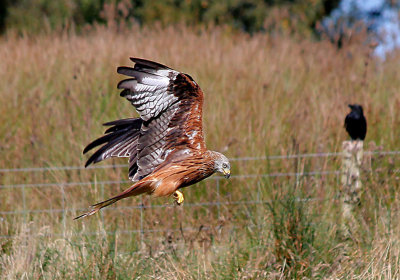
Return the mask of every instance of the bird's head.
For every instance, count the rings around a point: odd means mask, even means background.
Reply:
[[[363,113],[363,109],[361,105],[357,104],[349,104],[348,106],[351,110],[362,114]]]
[[[226,177],[227,178],[229,178],[231,173],[230,172],[230,164],[228,158],[222,154],[218,152],[214,152],[215,157],[214,164],[215,171],[220,173]]]

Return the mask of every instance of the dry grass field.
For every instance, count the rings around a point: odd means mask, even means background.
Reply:
[[[232,161],[232,179],[218,181],[210,179],[184,190],[186,200],[182,207],[173,206],[171,199],[132,198],[124,200],[95,216],[76,221],[71,220],[87,207],[128,187],[128,183],[103,184],[98,182],[127,180],[127,168],[55,170],[36,172],[0,172],[0,279],[322,279],[400,279],[400,244],[399,155],[366,155],[362,172],[363,190],[360,206],[356,208],[352,219],[343,221],[338,198],[340,184],[337,175],[322,172],[340,170],[340,157]],[[155,60],[191,75],[200,85],[205,93],[204,123],[208,148],[224,152],[230,158],[253,157],[306,153],[340,152],[342,141],[348,139],[342,125],[350,103],[362,103],[368,122],[368,134],[364,145],[367,152],[400,150],[400,67],[400,56],[394,55],[383,62],[368,58],[369,46],[355,43],[338,50],[327,41],[316,42],[300,38],[262,34],[251,36],[222,28],[203,30],[175,26],[166,28],[123,29],[95,28],[80,35],[69,32],[20,37],[10,34],[0,38],[0,168],[83,166],[86,158],[81,152],[86,144],[103,133],[102,122],[136,115],[130,104],[120,96],[115,84],[121,79],[116,72],[116,66],[130,65],[129,56],[135,56]],[[323,173],[315,176],[261,177],[268,173],[312,172]],[[99,165],[127,163],[120,159]],[[93,182],[86,185],[66,184],[72,182]],[[34,212],[15,214],[9,212],[29,210]],[[36,183],[56,185],[29,186]]]

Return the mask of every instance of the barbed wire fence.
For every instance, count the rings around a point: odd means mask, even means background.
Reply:
[[[68,212],[76,213],[87,210],[86,208],[70,208],[66,207],[66,196],[64,188],[75,186],[87,186],[96,185],[100,186],[102,194],[104,194],[104,185],[126,184],[132,182],[128,180],[117,180],[113,181],[99,181],[42,183],[43,182],[19,184],[4,184],[0,185],[0,191],[3,189],[20,189],[22,196],[21,207],[15,207],[22,210],[2,211],[0,205],[0,216],[15,215],[22,215],[26,216],[31,214],[46,213],[55,213],[62,214],[62,222],[64,226],[64,233],[52,235],[57,236],[65,236],[66,221]],[[35,209],[28,209],[25,194],[27,188],[43,188],[46,187],[59,187],[61,194],[61,208]],[[148,229],[144,228],[144,210],[150,208],[161,208],[172,207],[172,204],[150,205],[141,204],[132,206],[121,206],[107,207],[102,211],[128,210],[126,209],[140,209],[140,225],[139,229],[118,230],[118,234],[131,234],[135,233],[140,235],[142,241],[144,233],[149,233],[171,231],[198,231],[198,228],[158,229]],[[214,176],[207,179],[216,181],[216,197],[215,201],[194,203],[184,203],[183,207],[213,206],[217,207],[217,214],[219,219],[221,206],[234,205],[252,205],[269,203],[270,201],[260,199],[254,200],[221,201],[220,188],[220,181],[225,177],[218,176]],[[306,176],[338,175],[342,174],[340,170],[314,170],[316,171],[296,172],[279,172],[263,174],[243,174],[230,176],[233,179],[248,179],[252,178],[256,179],[280,177],[296,177],[296,179]],[[128,164],[117,164],[113,165],[104,165],[92,166],[85,168],[81,166],[34,167],[26,168],[6,168],[0,169],[0,173],[40,172],[59,171],[66,171],[92,169],[127,168]],[[277,155],[258,157],[249,157],[231,158],[230,161],[235,162],[253,161],[262,160],[280,160],[337,157],[341,157],[343,154],[339,152],[330,152],[326,153],[315,153],[284,155]],[[396,156],[400,155],[400,151],[366,151],[363,155]],[[318,198],[308,198],[306,199],[298,198],[298,201],[305,202],[309,202],[323,200]],[[77,234],[94,235],[102,234],[101,232],[86,232]],[[12,238],[14,235],[0,235],[0,238]],[[109,231],[105,234],[116,234],[116,231]],[[400,169],[396,169],[391,172],[400,173]],[[0,217],[0,223],[3,218]]]

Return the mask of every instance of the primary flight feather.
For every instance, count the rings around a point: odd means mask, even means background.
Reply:
[[[101,145],[99,149],[90,156],[85,166],[104,160],[110,157],[129,157],[129,177],[134,183],[131,187],[119,194],[105,201],[92,205],[89,211],[75,218],[76,219],[94,214],[104,207],[124,198],[145,193],[156,197],[173,195],[179,205],[183,202],[183,195],[178,189],[191,185],[219,172],[228,178],[230,174],[230,164],[227,158],[220,153],[206,149],[202,127],[202,119],[203,93],[199,86],[189,75],[179,72],[159,63],[139,58],[130,58],[135,64],[133,68],[129,67],[119,67],[116,72],[131,77],[120,82],[117,88],[122,89],[121,96],[126,98],[136,109],[141,117],[122,119],[103,124],[110,127],[105,131],[105,135],[90,143],[83,151],[83,154]]]

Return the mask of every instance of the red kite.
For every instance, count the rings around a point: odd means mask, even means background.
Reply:
[[[92,215],[102,208],[114,203],[121,199],[146,193],[155,197],[174,195],[175,200],[179,206],[184,199],[179,189],[192,185],[218,172],[229,178],[230,174],[230,163],[224,155],[218,152],[207,150],[204,140],[202,125],[203,92],[191,76],[174,70],[164,65],[147,60],[136,58],[130,58],[135,63],[134,68],[126,67],[119,67],[117,73],[132,77],[121,81],[118,85],[118,89],[123,89],[120,95],[130,101],[139,114],[141,118],[130,118],[113,121],[103,124],[110,127],[105,131],[105,135],[89,144],[84,150],[84,154],[97,146],[102,145],[87,161],[85,167],[111,157],[129,157],[129,177],[134,183],[131,187],[119,194],[105,201],[92,205],[89,211],[75,219]]]

